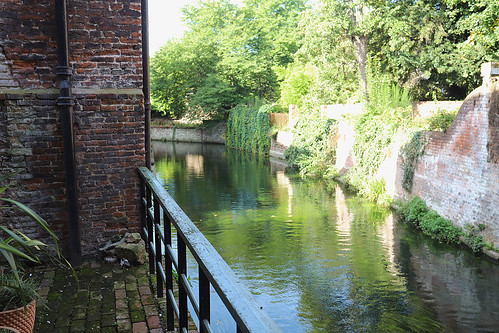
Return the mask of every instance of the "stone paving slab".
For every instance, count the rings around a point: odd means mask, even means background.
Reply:
[[[116,264],[98,263],[86,263],[77,270],[78,284],[69,270],[49,268],[36,271],[35,275],[41,278],[41,285],[40,294],[42,299],[37,305],[35,332],[45,333],[52,332],[70,333],[75,332],[99,332],[103,333],[120,332],[126,333],[165,332],[162,305],[156,298],[150,284],[151,282],[146,266],[123,268]]]

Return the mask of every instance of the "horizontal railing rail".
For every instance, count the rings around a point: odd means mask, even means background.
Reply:
[[[237,332],[253,332],[257,333],[272,332],[282,332],[270,317],[256,301],[248,290],[239,282],[234,273],[219,254],[162,186],[151,171],[144,167],[138,169],[141,181],[140,187],[141,193],[141,229],[149,255],[149,269],[151,274],[156,274],[157,279],[157,296],[162,298],[166,290],[166,312],[168,330],[174,330],[174,312],[176,316],[181,332],[188,332],[188,299],[199,322],[198,330],[202,333],[213,331],[210,325],[210,285],[214,289],[235,321]],[[194,292],[188,280],[187,267],[187,248],[198,263],[199,285],[199,301],[195,296]],[[178,274],[178,305],[176,302],[173,291],[173,266]],[[177,246],[176,253],[172,246],[172,225],[177,233]],[[161,216],[163,216],[163,225],[161,225]]]

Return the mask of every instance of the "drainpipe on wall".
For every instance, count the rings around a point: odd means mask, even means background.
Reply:
[[[67,24],[67,17],[66,0],[55,0],[55,14],[57,37],[57,45],[58,65],[56,68],[56,73],[59,77],[59,84],[60,96],[57,101],[57,105],[60,107],[63,139],[64,162],[66,183],[66,201],[68,214],[70,258],[70,261],[73,266],[79,266],[82,262],[80,232],[78,202],[76,173],[75,148],[73,126],[73,111],[74,99],[72,96],[71,84],[72,68],[69,63],[68,33]]]
[[[142,43],[142,52],[143,74],[143,90],[144,100],[145,122],[145,139],[146,167],[151,171],[151,138],[150,134],[151,118],[150,88],[149,79],[149,45],[148,22],[148,0],[141,0]]]

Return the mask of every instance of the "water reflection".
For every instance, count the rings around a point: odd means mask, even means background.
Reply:
[[[390,212],[347,195],[339,186],[329,188],[318,182],[305,181],[284,171],[284,166],[215,145],[173,144],[153,143],[157,172],[172,195],[276,322],[286,332],[383,332],[402,331],[425,332],[458,331],[494,331],[499,324],[499,271],[497,267],[468,253],[441,245],[419,236],[406,226],[399,224]],[[212,309],[212,318],[216,331],[224,332],[234,328],[230,318],[222,309]],[[195,285],[197,274],[191,273]]]

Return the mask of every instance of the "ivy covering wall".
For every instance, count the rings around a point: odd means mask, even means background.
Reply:
[[[259,154],[268,154],[270,150],[271,139],[270,136],[270,123],[268,113],[272,111],[272,106],[268,105],[264,105],[258,109],[240,105],[230,111],[230,112],[227,124],[226,139],[226,144],[228,147],[248,151]]]
[[[293,141],[291,145],[285,152],[286,161],[299,170],[301,175],[307,175],[320,176],[327,178],[332,175],[336,174],[334,167],[335,153],[333,140],[332,139],[337,130],[337,125],[336,121],[329,119],[324,119],[318,114],[312,116],[304,114],[296,116],[296,124],[292,130],[293,136]]]

